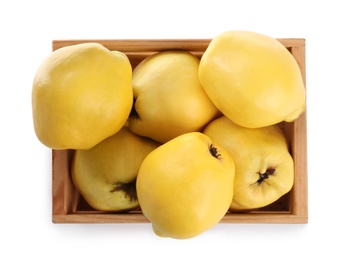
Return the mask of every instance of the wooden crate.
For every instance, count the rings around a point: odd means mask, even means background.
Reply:
[[[280,123],[290,145],[291,151],[295,164],[295,178],[294,185],[291,191],[274,203],[264,208],[248,213],[227,213],[219,223],[308,223],[308,200],[307,155],[306,111],[295,121],[291,123]],[[88,205],[75,188],[71,180],[70,171],[70,167],[73,151],[69,150],[53,150],[52,153],[52,219],[53,223],[147,223],[150,221],[138,210],[132,211],[128,213],[122,213],[116,214],[100,212],[93,209]],[[56,40],[52,42],[52,48],[55,50],[65,46],[86,42],[98,42],[102,44],[110,50],[118,50],[127,54],[131,62],[133,68],[146,57],[156,52],[171,49],[182,49],[187,50],[200,57],[206,49],[211,39],[181,39],[177,40],[171,39],[153,40],[149,40]],[[292,54],[298,63],[305,83],[306,82],[305,57],[305,40],[297,38],[288,38],[286,39],[278,39]]]

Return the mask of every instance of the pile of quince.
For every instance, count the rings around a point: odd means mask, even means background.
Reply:
[[[255,32],[235,30],[224,32],[212,39],[201,59],[186,50],[166,50],[148,56],[133,69],[128,57],[118,50],[112,51],[100,44],[92,42],[63,47],[51,53],[39,67],[34,79],[32,95],[33,123],[36,135],[43,144],[52,149],[75,149],[71,168],[72,180],[79,192],[94,209],[106,212],[126,212],[139,207],[152,224],[154,232],[160,236],[182,239],[195,237],[218,223],[227,212],[246,212],[266,206],[276,201],[293,187],[294,177],[294,163],[284,134],[279,126],[279,122],[296,120],[305,110],[305,89],[298,64],[288,50],[276,39]]]

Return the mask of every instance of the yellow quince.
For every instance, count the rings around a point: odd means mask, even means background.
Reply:
[[[124,53],[109,50],[99,43],[90,42],[63,47],[52,52],[42,63],[35,74],[32,91],[32,110],[35,133],[40,141],[45,145],[53,149],[88,149],[120,130],[127,120],[133,103],[133,94],[131,82],[132,70],[128,57]]]

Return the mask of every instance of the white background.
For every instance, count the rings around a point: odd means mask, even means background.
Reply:
[[[243,1],[185,1],[137,1],[131,0],[119,1],[36,1],[19,1],[13,0],[0,2],[0,123],[0,145],[2,152],[0,158],[0,259],[21,259],[20,257],[43,259],[128,259],[202,259],[206,257],[222,259],[307,259],[311,256],[320,259],[327,256],[334,259],[354,259],[353,247],[355,227],[354,214],[355,156],[354,93],[355,57],[354,46],[355,22],[352,1]],[[56,39],[211,38],[228,29],[242,29],[255,31],[277,38],[306,38],[308,127],[309,223],[304,225],[281,225],[219,224],[214,228],[195,238],[187,240],[163,239],[154,235],[149,224],[115,224],[100,225],[52,224],[51,219],[51,152],[37,140],[32,127],[31,94],[32,80],[38,66],[51,51],[51,41]]]

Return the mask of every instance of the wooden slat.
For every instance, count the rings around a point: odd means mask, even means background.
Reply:
[[[293,190],[293,196],[291,204],[292,213],[305,219],[305,222],[308,222],[308,178],[307,155],[307,114],[305,111],[298,119],[293,122],[293,130],[292,151],[293,157],[295,164],[295,182]],[[306,67],[305,48],[305,44],[300,44],[302,45],[293,46],[291,51],[300,68],[305,87],[306,89]]]
[[[133,53],[142,52],[153,52],[165,50],[170,49],[183,49],[191,51],[196,51],[201,52],[205,51],[209,44],[212,39],[144,39],[134,39],[130,40],[124,39],[111,40],[99,39],[80,39],[76,40],[52,40],[52,51],[63,47],[81,43],[90,42],[96,42],[101,44],[107,48],[111,50],[119,50],[123,52],[129,52]],[[286,47],[301,46],[305,46],[305,40],[297,38],[279,38],[278,40]]]
[[[52,150],[52,215],[64,215],[75,212],[78,204],[79,196],[80,195],[74,186],[71,179],[70,173],[71,155],[72,155],[71,151],[66,150],[60,151],[56,150]]]

